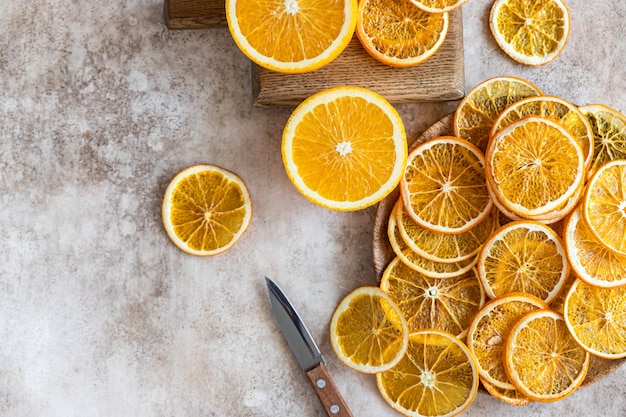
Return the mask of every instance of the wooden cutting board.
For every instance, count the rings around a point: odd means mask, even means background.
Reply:
[[[393,103],[421,102],[455,100],[461,99],[465,93],[462,16],[461,8],[450,14],[450,25],[446,39],[438,52],[421,65],[409,68],[394,68],[383,64],[370,57],[355,36],[341,55],[331,63],[315,71],[302,74],[280,74],[252,64],[251,75],[255,106],[294,106],[311,95],[326,88],[343,85],[356,85],[374,90]],[[226,24],[224,0],[164,0],[164,18],[167,27],[172,30],[191,29],[224,28]]]

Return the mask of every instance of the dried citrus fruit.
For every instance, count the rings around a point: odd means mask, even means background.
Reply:
[[[504,367],[503,358],[503,351],[510,329],[524,314],[537,309],[547,309],[548,305],[536,297],[522,293],[510,293],[487,302],[479,311],[472,322],[468,331],[467,342],[468,347],[477,360],[480,376],[489,383],[502,389],[511,390],[516,388],[509,380]]]
[[[496,133],[516,121],[528,116],[538,116],[552,120],[559,123],[570,132],[582,147],[585,160],[585,169],[589,168],[593,154],[593,130],[587,118],[576,106],[561,98],[552,96],[533,96],[514,103],[504,110],[494,123],[490,135],[494,137]]]
[[[475,265],[477,258],[473,256],[463,260],[450,262],[441,262],[426,258],[413,251],[404,241],[401,235],[397,225],[395,210],[398,206],[402,204],[401,199],[396,205],[389,218],[388,223],[388,238],[393,251],[401,260],[405,264],[411,268],[431,278],[448,278],[463,274],[468,271]],[[448,236],[458,236],[456,235],[445,235]]]
[[[562,315],[550,310],[537,310],[529,313],[520,319],[510,330],[505,349],[505,368],[510,379],[520,392],[535,401],[550,402],[560,400],[572,394],[582,383],[587,373],[590,359],[589,353],[579,346],[568,330]]]
[[[520,217],[542,215],[560,208],[572,197],[583,183],[585,176],[583,151],[579,143],[560,125],[550,120],[534,116],[529,116],[511,124],[491,138],[485,156],[486,163],[485,170],[488,183],[498,201],[509,210]]]
[[[315,70],[334,60],[345,48],[352,38],[356,24],[357,0],[226,0],[225,4],[227,23],[233,38],[241,51],[256,64],[271,70],[284,73],[300,73]]]
[[[538,87],[526,80],[515,77],[505,77],[501,76],[485,80],[470,90],[459,104],[454,114],[453,127],[454,135],[467,140],[476,145],[481,151],[485,152],[489,139],[489,135],[495,121],[502,112],[513,103],[525,98],[542,94]]]
[[[387,294],[377,287],[364,286],[356,289],[346,296],[339,304],[332,317],[330,325],[330,337],[333,348],[338,358],[347,366],[360,372],[369,373],[375,373],[391,368],[402,358],[407,347],[408,337],[407,324],[399,309]]]
[[[407,214],[422,227],[440,233],[460,233],[470,230],[482,221],[491,211],[493,204],[488,194],[485,178],[484,157],[481,151],[469,142],[459,138],[448,136],[443,136],[432,139],[417,146],[409,155],[405,171],[400,183],[400,189]]]
[[[493,4],[490,14],[490,28],[493,36],[501,49],[515,61],[528,65],[541,65],[549,63],[559,55],[567,42],[570,30],[570,19],[568,9],[561,0],[496,0]]]
[[[187,253],[202,256],[215,255],[223,252],[232,247],[240,238],[250,223],[252,208],[250,197],[244,182],[236,175],[219,167],[210,165],[196,165],[183,170],[172,179],[166,190],[162,206],[162,219],[165,230],[174,244]]]
[[[569,274],[570,269],[563,244],[559,236],[549,227],[538,222],[528,220],[510,222],[493,233],[486,242],[478,257],[477,267],[481,281],[488,296],[492,298],[512,292],[523,292],[536,296],[549,304],[559,294],[563,287]]]
[[[626,357],[626,286],[614,288],[599,288],[591,286],[577,278],[565,298],[564,313],[565,320],[572,335],[580,345],[592,354],[607,359],[616,359]]]
[[[368,89],[357,87],[335,87],[315,94],[304,101],[294,110],[284,129],[282,144],[282,157],[287,174],[294,185],[307,199],[323,207],[341,211],[358,210],[372,205],[383,199],[395,188],[403,174],[407,156],[406,136],[402,120],[392,105],[378,94]]]
[[[564,240],[566,251],[571,267],[580,279],[593,286],[608,288],[626,285],[626,256],[615,253],[602,244],[591,231],[582,217],[582,209],[578,208],[567,219],[564,232]]]
[[[383,397],[393,409],[407,416],[418,417],[440,416],[445,417],[455,416],[466,410],[476,397],[479,381],[475,360],[464,344],[457,338],[445,332],[434,330],[421,330],[410,334],[408,347],[405,355],[399,363],[389,370],[376,374],[377,386]]]
[[[492,396],[499,399],[504,402],[511,405],[516,406],[524,406],[530,404],[532,401],[525,396],[516,389],[503,389],[495,386],[491,384],[482,378],[481,377],[481,382],[486,391]]]
[[[387,267],[382,277],[380,287],[391,297],[402,312],[407,322],[409,332],[426,328],[442,330],[461,338],[465,336],[470,323],[477,311],[482,307],[485,297],[475,269],[454,277],[444,278],[434,278],[428,277],[409,267],[397,257]]]
[[[596,236],[601,243],[613,251],[621,255],[626,255],[626,161],[621,159],[609,162],[599,168],[589,181],[583,201],[583,216],[592,233]]]
[[[396,67],[408,67],[417,65],[425,61],[433,55],[444,42],[449,26],[449,17],[447,13],[430,13],[419,8],[409,1],[403,0],[361,0],[359,4],[356,31],[357,36],[365,50],[373,57],[384,64]]]
[[[475,257],[488,237],[497,228],[498,216],[494,210],[482,221],[473,228],[465,232],[457,234],[442,234],[427,229],[417,224],[407,213],[401,200],[395,212],[398,229],[402,239],[410,249],[427,259],[439,262],[460,262]]]
[[[626,159],[626,116],[613,108],[600,104],[592,104],[579,107],[579,109],[586,117],[590,123],[594,135],[593,154],[592,164],[589,171],[590,175],[607,162],[616,159]]]
[[[460,7],[469,0],[411,0],[414,4],[422,9],[432,13],[437,13],[448,12],[456,9]]]

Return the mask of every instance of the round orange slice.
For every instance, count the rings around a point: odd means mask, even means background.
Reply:
[[[449,12],[458,8],[464,4],[469,0],[412,0],[410,1],[423,10],[433,13]]]
[[[434,232],[455,234],[468,231],[481,222],[491,211],[493,204],[488,194],[485,178],[484,157],[481,151],[469,142],[459,138],[448,136],[443,136],[425,142],[415,148],[409,155],[405,171],[400,183],[400,189],[407,214],[419,225]]]
[[[586,117],[590,123],[593,133],[593,159],[592,164],[589,170],[589,176],[607,162],[617,159],[626,159],[626,115],[612,108],[602,104],[591,104],[579,107],[579,109]]]
[[[408,67],[421,64],[437,52],[445,40],[449,25],[449,18],[447,13],[432,13],[422,10],[409,1],[401,0],[361,0],[359,4],[356,31],[357,36],[365,50],[375,59],[387,65],[398,67]]]

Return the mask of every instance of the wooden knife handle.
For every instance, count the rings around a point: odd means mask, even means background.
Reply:
[[[326,412],[329,417],[353,417],[353,415],[342,397],[324,365],[321,362],[318,366],[306,372]]]

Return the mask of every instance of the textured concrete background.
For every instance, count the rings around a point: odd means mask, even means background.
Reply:
[[[373,376],[357,374],[337,362],[328,340],[328,321],[340,298],[358,286],[375,283],[371,255],[373,208],[355,213],[334,213],[312,205],[295,191],[284,173],[280,155],[280,134],[291,109],[253,109],[248,60],[239,52],[226,29],[170,32],[163,25],[161,0],[96,1],[1,0],[0,13],[0,415],[13,417],[172,416],[320,416],[325,415],[271,317],[263,277],[266,273],[281,284],[301,312],[329,362],[329,369],[356,416],[396,416],[378,394]],[[515,75],[529,79],[547,92],[580,104],[602,102],[625,112],[626,3],[567,0],[572,16],[572,33],[565,52],[550,65],[534,69],[518,65],[499,51],[489,32],[487,21],[490,0],[472,0],[463,7],[467,90],[492,75]],[[228,253],[208,259],[187,256],[170,243],[161,226],[160,203],[167,183],[179,170],[196,163],[214,163],[238,173],[249,186],[255,209],[250,227],[240,242]],[[625,367],[559,403],[515,408],[480,394],[466,416],[623,416],[626,412]],[[455,108],[456,102],[397,106],[412,137]]]

